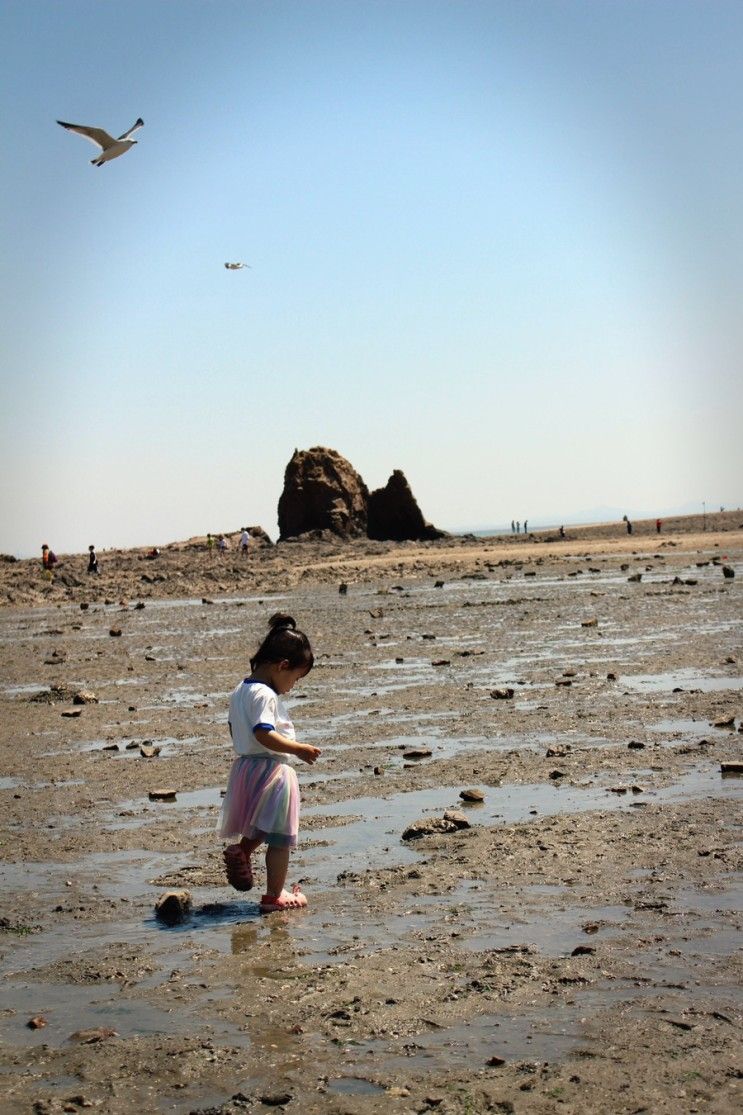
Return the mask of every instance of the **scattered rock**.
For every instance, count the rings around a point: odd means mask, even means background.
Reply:
[[[640,750],[645,748],[645,744],[641,741],[631,740],[628,744],[628,749]]]
[[[627,578],[627,581],[633,583],[640,583],[642,579],[642,574],[638,572],[631,575]]]
[[[262,1103],[268,1106],[283,1106],[289,1104],[293,1097],[291,1093],[287,1092],[278,1092],[276,1093],[268,1093],[261,1095],[260,1099]]]
[[[98,703],[99,699],[92,691],[80,690],[74,694],[72,699],[74,705],[83,705],[93,703]]]
[[[434,588],[443,588],[445,583],[443,580],[436,580],[434,584]]]
[[[713,726],[720,729],[729,728],[735,728],[735,716],[730,716],[732,717],[721,718],[714,721]]]
[[[97,1028],[84,1029],[76,1031],[69,1035],[68,1041],[83,1044],[94,1044],[114,1037],[118,1037],[118,1033],[114,1029],[107,1027],[95,1027]]]
[[[152,758],[158,756],[161,750],[160,746],[144,744],[144,743],[139,746],[140,755],[145,758]]]
[[[544,756],[548,758],[553,757],[565,757],[570,750],[570,745],[557,745],[555,746],[549,746]]]
[[[471,803],[483,802],[485,799],[485,795],[483,791],[477,788],[469,788],[460,791],[459,796],[463,801]]]
[[[181,923],[190,916],[192,909],[191,893],[187,890],[171,890],[160,896],[155,905],[155,913],[157,918],[166,924],[173,925]]]
[[[470,827],[470,823],[462,813],[452,810],[447,810],[442,817],[426,817],[414,822],[405,829],[402,834],[402,840],[411,840],[434,834],[446,834]]]
[[[48,1025],[47,1019],[41,1015],[33,1017],[27,1021],[26,1025],[28,1028],[33,1030],[40,1029]]]
[[[562,677],[555,680],[556,687],[571,687],[573,683],[571,678]]]
[[[408,760],[415,760],[430,757],[432,756],[432,750],[428,748],[412,748],[403,752],[403,759]]]
[[[571,956],[588,955],[594,954],[596,950],[593,946],[583,945],[578,945],[571,951]]]
[[[598,627],[598,621],[596,617],[581,621],[581,626],[588,628],[591,627]]]
[[[82,708],[76,708],[78,709],[66,710],[61,713],[62,716],[68,718],[76,718],[82,715]]]
[[[614,672],[611,672],[607,673],[606,678],[609,681],[616,681],[617,677],[615,673]]]
[[[347,595],[348,591],[348,584],[345,582],[341,582],[338,587],[338,591],[340,595]]]
[[[722,570],[724,578],[729,579],[733,579],[735,576],[735,570],[731,566],[727,565],[723,565]]]
[[[149,801],[160,801],[171,802],[177,800],[177,791],[174,789],[149,790]]]
[[[549,778],[554,781],[561,779],[565,776],[565,772],[558,769],[555,769],[549,772]]]
[[[514,689],[510,687],[502,687],[493,689],[490,693],[491,698],[498,700],[512,699],[514,695]]]
[[[497,1055],[493,1055],[488,1059],[486,1063],[488,1067],[500,1067],[506,1063],[506,1059]]]
[[[450,660],[442,659],[438,659],[436,660],[432,660],[431,665],[437,667],[450,666],[451,664]]]
[[[112,637],[122,637],[122,629],[120,628],[112,627],[109,631],[109,635]]]
[[[743,774],[743,761],[723,761],[721,764],[721,772],[724,774],[730,774],[739,775]]]

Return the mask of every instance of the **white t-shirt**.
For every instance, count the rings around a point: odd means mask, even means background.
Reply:
[[[289,763],[289,756],[272,751],[259,743],[254,734],[256,728],[276,731],[292,740],[296,739],[294,727],[280,698],[271,687],[261,682],[246,679],[237,685],[230,698],[229,719],[234,750],[239,755],[262,755],[284,763]]]
[[[240,537],[240,543],[242,547],[246,547],[249,545],[250,537],[248,531],[243,531]]]

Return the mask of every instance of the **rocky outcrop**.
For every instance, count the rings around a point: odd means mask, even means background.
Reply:
[[[371,539],[400,541],[411,540],[431,540],[443,537],[445,533],[426,522],[404,475],[400,470],[394,470],[385,486],[370,493],[368,507],[368,535]]]
[[[285,470],[284,487],[278,506],[278,517],[280,541],[321,530],[342,538],[351,538],[366,535],[367,523],[368,490],[363,480],[350,463],[337,450],[321,447],[314,447],[307,450],[295,450]]]

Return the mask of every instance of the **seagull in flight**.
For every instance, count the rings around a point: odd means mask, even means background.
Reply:
[[[251,268],[251,266],[246,263],[242,262],[225,262],[224,267],[229,270],[237,270],[245,268]]]
[[[101,153],[91,160],[92,164],[100,167],[105,163],[127,152],[137,141],[130,138],[136,131],[144,125],[144,121],[139,117],[134,125],[126,132],[117,138],[113,138],[104,130],[100,128],[69,123],[58,120],[58,124],[67,130],[81,135],[101,149]]]

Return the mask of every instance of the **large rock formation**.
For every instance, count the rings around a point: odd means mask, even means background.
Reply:
[[[402,541],[407,540],[430,540],[443,537],[445,533],[426,522],[403,472],[395,469],[384,487],[371,492],[368,503],[368,536],[373,539]]]
[[[284,487],[278,506],[279,531],[281,540],[318,531],[329,531],[343,539],[366,535],[367,521],[368,490],[362,479],[349,462],[335,450],[322,447],[314,447],[307,450],[295,450],[285,470]]]
[[[316,538],[337,536],[343,538],[367,536],[376,540],[429,540],[442,537],[446,534],[425,521],[406,479],[401,470],[395,470],[385,486],[370,494],[363,480],[348,461],[332,448],[315,447],[308,450],[295,450],[285,472],[284,487],[278,506],[280,540],[310,536]]]

